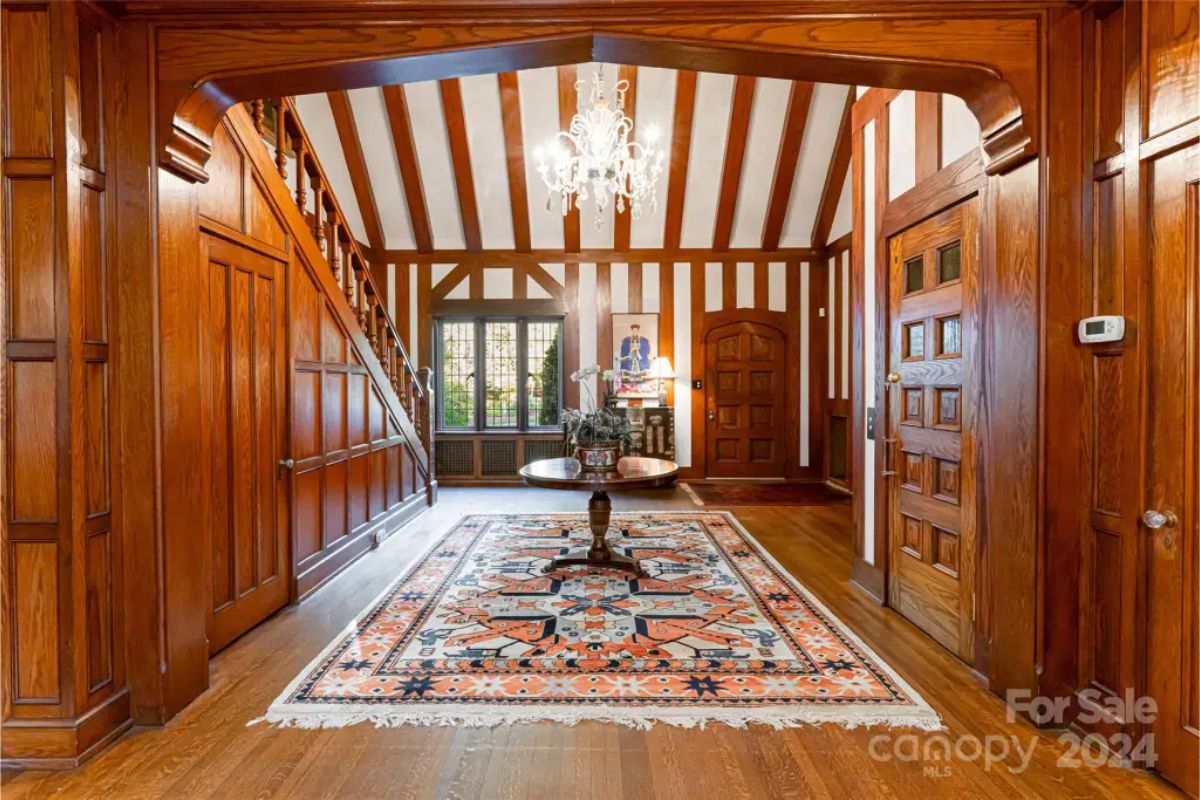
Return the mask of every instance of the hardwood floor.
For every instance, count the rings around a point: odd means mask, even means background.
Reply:
[[[136,729],[83,767],[71,772],[23,772],[4,775],[3,798],[384,798],[570,798],[977,797],[1176,797],[1174,789],[1150,774],[1115,767],[1062,769],[1055,764],[1066,751],[1056,732],[1040,733],[1024,722],[1006,722],[1003,702],[986,691],[962,663],[895,613],[881,608],[850,584],[849,506],[738,507],[735,515],[776,558],[928,700],[942,716],[951,742],[963,736],[1016,738],[1024,751],[1036,742],[1027,770],[1015,772],[1016,755],[985,770],[982,760],[941,762],[872,758],[871,752],[890,754],[901,736],[925,742],[931,735],[906,731],[815,726],[778,731],[767,728],[684,730],[660,724],[645,732],[597,722],[568,727],[549,723],[480,729],[358,726],[334,730],[279,730],[245,723],[261,714],[285,685],[435,537],[463,513],[584,509],[587,494],[528,489],[443,489],[439,504],[300,606],[286,608],[213,659],[211,689],[165,727]],[[695,508],[681,490],[613,495],[614,509]]]

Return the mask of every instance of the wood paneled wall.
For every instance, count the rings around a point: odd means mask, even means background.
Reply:
[[[99,78],[113,62],[113,33],[108,21],[72,4],[5,4],[0,22],[3,34],[3,301],[0,317],[4,334],[3,409],[3,483],[2,620],[3,758],[39,760],[69,766],[128,725],[129,695],[126,683],[121,529],[115,524],[114,407],[119,401],[113,385],[116,327],[110,267],[118,242],[111,229],[113,202],[107,88]]]
[[[416,455],[421,445],[403,434],[399,403],[389,402],[379,381],[367,366],[376,357],[351,335],[347,315],[350,310],[342,291],[330,291],[321,279],[331,268],[297,239],[311,236],[307,225],[299,229],[296,217],[281,212],[291,204],[288,185],[280,178],[243,107],[234,107],[216,134],[212,178],[200,191],[200,211],[206,231],[257,258],[270,257],[286,265],[290,339],[283,343],[290,355],[289,447],[280,452],[293,460],[290,488],[292,522],[290,544],[293,587],[289,596],[301,600],[374,546],[426,503],[425,479]],[[215,453],[224,445],[214,440]]]
[[[1193,192],[1200,176],[1188,173],[1185,156],[1200,140],[1200,22],[1194,2],[1142,2],[1092,7],[1068,19],[1055,30],[1054,50],[1067,56],[1051,69],[1051,102],[1062,114],[1053,131],[1047,229],[1056,232],[1047,289],[1047,428],[1056,433],[1046,452],[1048,506],[1044,584],[1046,616],[1040,643],[1044,663],[1043,692],[1067,698],[1087,688],[1107,698],[1146,693],[1148,596],[1164,587],[1147,586],[1147,561],[1152,538],[1138,518],[1151,501],[1142,470],[1156,455],[1147,451],[1143,425],[1148,405],[1173,402],[1146,384],[1153,326],[1195,324],[1184,319],[1156,320],[1147,314],[1153,293],[1172,279],[1184,284],[1186,227],[1197,223],[1181,211],[1189,184]],[[1074,326],[1081,317],[1116,314],[1126,319],[1126,337],[1119,343],[1080,345]],[[1107,713],[1092,729],[1138,737],[1148,729],[1134,720]]]

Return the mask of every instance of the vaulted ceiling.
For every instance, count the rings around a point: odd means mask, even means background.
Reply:
[[[409,251],[677,248],[705,249],[807,247],[830,233],[849,230],[848,131],[850,87],[657,68],[583,64],[297,97],[298,111],[355,235],[373,249]],[[591,200],[584,204],[577,236],[558,210],[547,210],[547,192],[532,151],[562,129],[580,99],[574,88],[575,78],[588,79],[601,68],[608,86],[625,77],[632,85],[626,105],[639,140],[654,126],[665,154],[663,174],[656,188],[657,209],[636,220],[609,211],[603,228],[596,228]]]

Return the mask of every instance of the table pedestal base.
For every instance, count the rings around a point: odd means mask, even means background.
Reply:
[[[546,574],[562,567],[583,565],[616,569],[627,571],[639,576],[646,576],[639,563],[636,559],[612,551],[606,540],[611,514],[611,503],[606,491],[594,491],[588,503],[589,524],[593,539],[591,545],[587,550],[552,559],[543,570]]]

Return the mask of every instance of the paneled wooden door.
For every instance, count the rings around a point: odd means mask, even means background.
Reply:
[[[783,477],[785,464],[785,412],[786,338],[783,332],[772,326],[748,320],[718,325],[709,331],[705,339],[707,396],[706,401],[707,475],[714,477]]]
[[[975,326],[978,203],[972,198],[889,239],[889,363],[884,474],[888,481],[888,598],[891,606],[968,663],[974,658],[975,572],[976,545],[974,399],[978,386],[978,344]]]
[[[1144,396],[1146,415],[1144,509],[1141,526],[1148,539],[1147,622],[1146,654],[1147,694],[1156,701],[1157,714],[1152,727],[1160,772],[1195,796],[1200,789],[1200,569],[1200,313],[1200,144],[1189,148],[1157,158],[1146,172],[1153,204],[1150,208],[1143,331],[1146,354]]]
[[[212,236],[205,236],[207,287],[204,335],[206,400],[212,444],[210,556],[212,596],[208,628],[210,653],[215,653],[289,601],[289,476],[281,467],[287,435],[287,377],[285,264]]]

